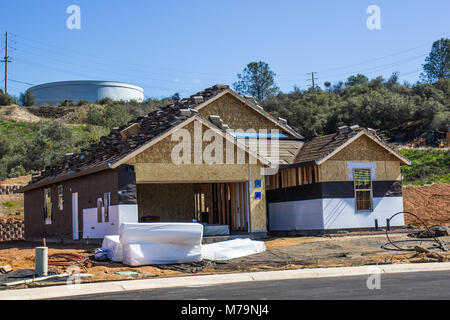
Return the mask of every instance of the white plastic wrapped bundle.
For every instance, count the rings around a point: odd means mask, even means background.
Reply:
[[[156,264],[188,263],[202,260],[202,248],[201,244],[203,233],[203,225],[195,223],[125,223],[120,226],[120,242],[123,247],[123,263],[127,265],[136,266],[141,265]]]
[[[120,237],[117,235],[114,235],[110,236],[105,236],[102,243],[102,249],[106,250],[107,252],[108,257],[111,261],[118,262],[122,262],[123,260],[123,248],[121,243],[120,242]]]
[[[258,253],[265,251],[266,249],[265,245],[263,241],[256,241],[249,239],[236,239],[232,240],[208,244],[202,246],[202,259],[213,260],[228,260]]]
[[[125,265],[136,266],[156,264],[191,263],[202,259],[202,245],[191,246],[187,246],[171,244],[151,243],[137,243],[135,244],[128,244],[124,245],[124,258],[123,262]]]
[[[123,245],[133,243],[162,243],[169,244],[192,245],[192,246],[201,244],[203,233],[203,225],[196,223],[123,223],[120,228],[120,241]]]

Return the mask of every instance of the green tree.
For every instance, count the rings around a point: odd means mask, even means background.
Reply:
[[[0,106],[5,106],[12,105],[14,102],[14,98],[8,94],[5,94],[3,90],[0,89]]]
[[[345,84],[347,86],[366,85],[368,83],[368,79],[365,75],[359,74],[351,76],[347,79],[347,80]]]
[[[264,100],[270,96],[275,95],[279,89],[276,85],[274,80],[276,75],[269,67],[267,63],[260,61],[258,62],[252,62],[247,65],[242,74],[237,75],[239,81],[233,84],[234,89],[241,94],[250,95],[257,99],[260,102]]]
[[[29,90],[26,90],[26,92],[21,94],[20,97],[20,101],[23,106],[34,106],[36,101],[35,95]]]
[[[443,39],[438,40],[433,43],[431,51],[429,55],[425,60],[426,63],[422,65],[423,67],[424,73],[421,74],[421,79],[426,82],[435,82],[441,79],[450,79],[450,39]]]

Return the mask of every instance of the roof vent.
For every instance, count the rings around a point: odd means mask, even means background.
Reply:
[[[284,124],[282,125],[287,125],[287,120],[283,118],[279,117],[278,119],[280,123]]]
[[[256,105],[258,104],[256,100],[253,96],[244,96],[245,99],[252,103]]]
[[[359,125],[352,125],[350,128],[351,131],[354,131],[360,128]]]
[[[342,127],[338,127],[337,133],[340,134],[344,134],[349,132],[350,128],[347,126],[340,126]]]
[[[210,115],[209,118],[212,123],[217,126],[222,127],[223,123],[223,122],[220,116],[218,115]]]

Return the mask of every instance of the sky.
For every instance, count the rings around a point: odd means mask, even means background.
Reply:
[[[0,55],[4,57],[5,35],[8,30],[9,38],[8,92],[17,96],[32,85],[62,80],[105,80],[126,82],[144,87],[146,97],[162,98],[178,92],[183,98],[217,83],[232,84],[250,61],[265,61],[276,74],[276,83],[283,92],[293,91],[294,86],[304,89],[311,85],[311,72],[316,72],[316,83],[322,87],[325,80],[335,84],[358,72],[374,78],[380,75],[387,79],[394,72],[400,72],[400,81],[416,82],[433,41],[443,38],[450,38],[450,0],[423,1],[419,0],[318,0],[314,1],[292,0],[229,0],[225,1],[205,0],[67,0],[0,0]],[[379,29],[368,29],[367,20],[372,21],[373,12],[367,12],[368,6],[376,5],[380,10]],[[72,4],[80,8],[79,28],[68,28],[67,21],[74,23],[72,11],[66,11]],[[4,79],[3,62],[0,66],[0,82]]]

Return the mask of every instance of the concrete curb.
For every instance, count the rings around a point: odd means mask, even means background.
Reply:
[[[427,263],[368,266],[346,267],[306,269],[260,272],[206,275],[138,280],[117,281],[111,282],[82,284],[74,287],[64,286],[47,287],[28,289],[8,290],[0,291],[0,300],[28,300],[58,298],[71,296],[95,294],[139,290],[190,286],[194,287],[199,286],[208,286],[240,282],[279,280],[353,276],[370,275],[376,273],[393,273],[443,271],[450,271],[450,262],[443,263]]]

